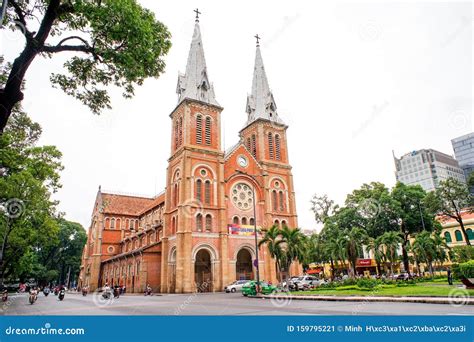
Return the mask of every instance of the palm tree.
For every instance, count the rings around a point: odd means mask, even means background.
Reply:
[[[398,258],[398,254],[397,250],[398,250],[403,240],[399,232],[391,231],[387,231],[380,237],[380,241],[383,246],[386,258],[389,262],[390,266],[390,272],[393,277],[393,273],[394,275],[393,266]]]
[[[281,233],[280,228],[275,225],[268,229],[261,229],[264,233],[263,238],[259,241],[258,246],[266,245],[271,257],[275,260],[275,264],[278,278],[279,281],[281,281],[281,271],[282,251],[281,246],[279,242],[281,239],[280,235]]]
[[[288,278],[292,277],[291,276],[291,266],[294,261],[298,261],[303,262],[304,258],[303,246],[305,237],[301,232],[299,228],[289,228],[286,226],[280,230],[280,235],[281,239],[276,243],[281,246],[282,252],[282,256],[281,261],[282,263],[288,271]]]
[[[418,262],[424,262],[428,265],[430,272],[431,276],[433,276],[433,262],[436,258],[436,248],[435,243],[432,237],[430,232],[426,231],[421,231],[423,232],[417,234],[412,248],[418,259]]]
[[[346,231],[345,237],[346,239],[347,258],[352,268],[353,277],[355,277],[356,273],[357,260],[359,256],[359,252],[362,245],[366,244],[368,240],[367,234],[365,230],[361,228],[355,227],[350,230]]]
[[[366,250],[369,254],[371,250],[372,251],[373,251],[375,260],[377,265],[378,274],[381,275],[382,273],[381,263],[385,261],[385,255],[382,248],[381,236],[380,236],[376,238],[369,238],[367,244]]]
[[[435,262],[438,262],[440,266],[444,261],[446,261],[448,257],[448,253],[447,253],[450,249],[446,242],[445,238],[441,236],[441,231],[440,229],[436,229],[433,235],[433,241],[435,252]]]

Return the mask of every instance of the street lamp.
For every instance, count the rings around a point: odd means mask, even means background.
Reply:
[[[259,263],[258,245],[257,230],[257,222],[256,209],[255,192],[255,188],[253,184],[252,183],[251,189],[252,187],[253,206],[254,226],[255,248],[255,252],[256,260],[255,258],[256,277],[257,283],[256,288],[256,292],[260,292],[260,284]],[[249,174],[240,170],[236,170],[237,173],[251,177],[254,181],[258,183],[255,177],[261,175],[255,175]],[[265,176],[268,174],[264,173],[260,176]]]

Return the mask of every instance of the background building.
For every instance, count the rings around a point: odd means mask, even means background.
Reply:
[[[408,185],[421,185],[425,191],[433,191],[439,184],[439,182],[448,178],[453,178],[465,183],[464,171],[459,167],[459,163],[451,156],[432,149],[422,149],[405,154],[399,159],[394,156],[394,160],[396,168],[396,180]]]
[[[456,159],[463,170],[465,175],[466,181],[469,176],[474,170],[474,133],[470,133],[457,138],[452,139],[452,144]]]

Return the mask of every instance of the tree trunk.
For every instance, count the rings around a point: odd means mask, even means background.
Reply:
[[[334,262],[332,258],[330,260],[332,272],[331,277],[332,281],[334,281],[335,277],[335,271],[336,273]]]
[[[460,214],[458,214],[456,219],[460,225],[461,230],[463,233],[467,245],[470,246],[471,244],[469,240],[469,237],[465,228],[462,218]]]
[[[60,4],[60,0],[51,0],[45,13],[37,33],[34,37],[27,30],[26,37],[26,44],[23,50],[20,54],[14,61],[7,80],[4,89],[0,89],[0,134],[3,132],[14,106],[23,100],[24,95],[21,90],[26,72],[34,59],[44,46],[46,40],[50,33],[53,24],[57,17],[57,12]]]
[[[402,251],[402,255],[403,263],[405,270],[408,274],[410,277],[411,273],[410,275],[409,259],[407,249],[408,241],[408,233],[407,235],[404,231],[403,233],[404,238],[403,236]]]

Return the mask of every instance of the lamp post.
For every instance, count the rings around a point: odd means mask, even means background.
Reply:
[[[253,207],[254,225],[255,250],[255,254],[256,260],[255,258],[256,278],[257,282],[256,289],[256,293],[260,292],[260,284],[259,263],[258,245],[257,230],[257,223],[256,208],[255,191],[255,187],[252,183],[251,189],[252,188]],[[260,175],[252,175],[247,173],[240,170],[236,170],[237,173],[251,177],[256,183],[257,181],[255,177]],[[268,174],[264,173],[260,176],[265,176]]]

